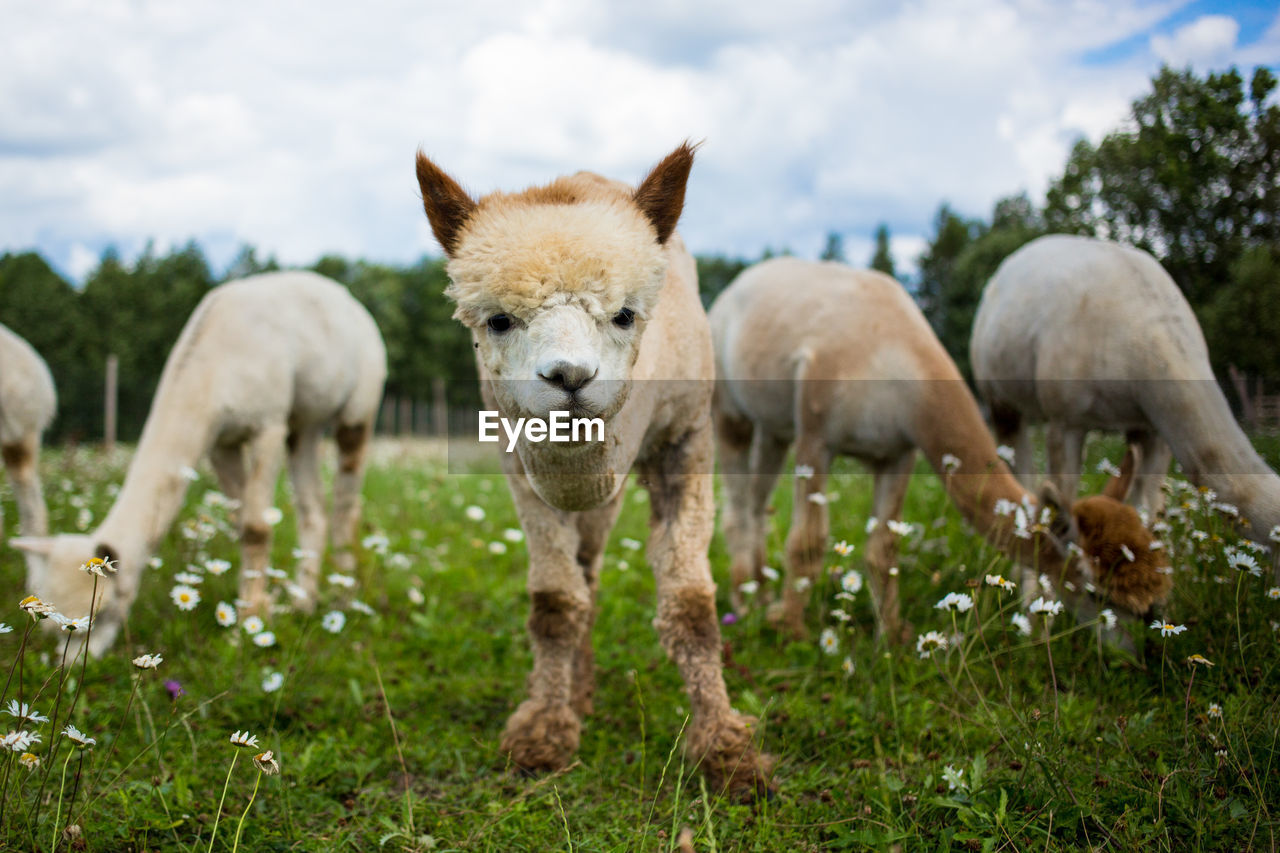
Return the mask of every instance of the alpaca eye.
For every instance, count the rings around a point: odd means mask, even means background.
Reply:
[[[634,313],[631,309],[624,307],[613,317],[613,323],[620,328],[630,328],[634,323]]]
[[[490,331],[501,334],[507,331],[511,328],[511,320],[506,314],[497,314],[490,317],[487,321],[487,325]]]

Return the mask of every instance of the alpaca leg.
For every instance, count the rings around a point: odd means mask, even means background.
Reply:
[[[1153,520],[1164,508],[1165,497],[1163,487],[1172,458],[1172,450],[1168,443],[1154,430],[1144,430],[1136,432],[1130,436],[1130,440],[1136,440],[1141,450],[1141,458],[1130,502],[1136,507],[1147,511]]]
[[[888,521],[900,519],[906,493],[915,461],[915,451],[874,467],[873,513],[879,522],[868,537],[866,558],[870,577],[870,589],[876,608],[880,635],[891,642],[907,642],[910,638],[911,626],[902,624],[900,617],[899,584],[897,564],[898,550],[897,535],[888,526]]]
[[[357,535],[361,508],[360,495],[367,459],[368,444],[373,430],[372,421],[338,426],[335,435],[338,448],[338,465],[334,480],[331,529],[335,564],[344,571],[354,570],[355,562],[351,549]]]
[[[284,446],[287,430],[284,424],[274,424],[262,427],[249,441],[247,449],[248,463],[241,518],[242,561],[239,597],[248,602],[249,610],[260,615],[265,614],[269,605],[265,573],[269,560],[273,529],[266,516],[267,510],[273,505],[278,478],[284,455]]]
[[[210,451],[209,458],[222,491],[233,502],[233,508],[229,514],[234,524],[239,527],[243,512],[244,491],[247,478],[245,450],[241,444],[225,446],[216,444]]]
[[[744,608],[738,589],[741,584],[754,578],[757,571],[757,563],[762,561],[758,554],[760,544],[755,531],[755,520],[752,513],[752,488],[751,451],[754,426],[750,421],[725,412],[718,400],[713,410],[719,463],[724,499],[722,527],[730,560],[730,588],[731,602],[735,611],[742,612]]]
[[[720,633],[715,604],[715,589],[707,554],[714,523],[714,499],[711,476],[712,440],[709,429],[701,429],[659,453],[641,468],[641,480],[650,493],[651,514],[648,556],[656,578],[658,605],[655,623],[663,647],[679,669],[693,709],[685,749],[690,760],[701,765],[712,786],[738,797],[756,797],[767,790],[771,759],[757,752],[752,742],[753,719],[738,715],[730,706],[722,670]]]
[[[307,596],[298,602],[301,609],[309,611],[315,608],[318,585],[318,574],[326,540],[326,525],[319,455],[321,435],[319,428],[309,428],[290,436],[288,462],[289,472],[293,490],[297,529],[297,543],[302,554],[297,563],[296,581]]]
[[[787,563],[781,607],[771,610],[770,617],[782,629],[797,637],[806,635],[804,614],[811,595],[812,584],[821,569],[829,531],[829,514],[826,502],[825,487],[831,455],[820,433],[810,432],[800,436],[797,443],[796,464],[797,469],[813,469],[810,476],[795,475],[792,520],[786,544]]]
[[[1011,468],[1015,476],[1025,489],[1032,490],[1037,489],[1034,449],[1032,443],[1030,430],[1019,411],[1005,406],[992,405],[993,428],[998,444],[1010,447],[1014,452],[1014,461]]]
[[[1083,445],[1085,434],[1083,429],[1068,427],[1059,423],[1050,423],[1047,430],[1047,441],[1049,472],[1050,476],[1056,483],[1062,496],[1069,504],[1074,501],[1078,492],[1081,475]]]
[[[19,529],[23,536],[45,536],[48,532],[47,511],[38,470],[38,460],[40,445],[38,434],[31,434],[17,442],[5,445],[0,449],[15,495],[19,516]]]
[[[791,444],[765,432],[762,428],[757,428],[753,437],[750,460],[751,478],[749,512],[753,548],[752,579],[761,584],[765,581],[763,571],[767,556],[767,538],[769,530],[769,507]],[[762,586],[758,594],[760,605],[769,602],[766,588]],[[732,592],[737,593],[736,586]]]
[[[591,634],[594,625],[599,581],[607,538],[616,521],[625,490],[621,490],[610,503],[601,508],[580,514],[577,519],[579,542],[576,558],[589,592],[589,607],[586,617],[586,625],[574,659],[571,705],[580,719],[593,711],[594,677],[594,657]]]
[[[533,669],[527,680],[528,696],[507,721],[500,748],[511,756],[513,764],[525,771],[555,770],[565,766],[579,746],[581,722],[573,707],[575,670],[591,617],[591,590],[577,558],[580,543],[575,514],[554,510],[540,499],[522,473],[509,473],[508,479],[529,550],[528,588],[531,605],[527,626],[533,653]]]

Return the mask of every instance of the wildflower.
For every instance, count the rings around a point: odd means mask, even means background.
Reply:
[[[842,609],[836,608],[831,611],[830,615],[839,622],[848,622],[852,617]]]
[[[1237,570],[1246,571],[1255,576],[1261,576],[1262,572],[1260,567],[1256,559],[1253,555],[1247,553],[1233,548],[1228,548],[1226,553],[1228,565]]]
[[[802,593],[808,590],[811,585],[811,580],[807,577],[798,577],[793,583],[793,587],[796,592]]]
[[[334,585],[350,589],[356,587],[356,579],[348,575],[337,573],[332,573],[327,578],[328,582]]]
[[[1013,447],[1006,445],[999,445],[996,450],[997,456],[1011,466],[1015,464],[1016,455]]]
[[[11,699],[4,712],[20,720],[25,720],[36,723],[48,722],[49,718],[40,714],[32,709],[28,703],[21,703],[14,699]]]
[[[1135,562],[1136,558],[1134,553],[1127,545],[1122,543],[1120,546],[1122,553],[1128,562]]]
[[[283,580],[288,578],[287,572],[270,566],[265,568],[264,572],[267,577],[274,580]]]
[[[13,631],[13,628],[5,623],[0,623],[0,634],[9,633]]]
[[[960,593],[950,592],[934,605],[936,609],[948,610],[952,610],[963,613],[972,608],[973,604],[972,598],[966,593]]]
[[[1029,618],[1025,615],[1021,613],[1014,613],[1011,617],[1011,623],[1021,635],[1027,636],[1031,634],[1031,624]]]
[[[219,576],[227,572],[231,568],[231,564],[228,560],[214,558],[206,561],[205,566],[206,570],[212,575]]]
[[[1047,593],[1051,593],[1053,590],[1053,586],[1051,580],[1048,575],[1044,573],[1040,573],[1037,580],[1042,590]]]
[[[174,579],[177,583],[194,586],[201,584],[205,578],[202,575],[191,572],[182,572],[174,575]]]
[[[375,616],[376,614],[375,610],[368,604],[358,599],[355,599],[350,602],[350,608],[368,616]]]
[[[295,560],[312,559],[319,557],[319,554],[315,551],[311,549],[295,548],[291,550],[291,555]]]
[[[827,505],[829,502],[827,495],[821,492],[809,493],[807,500],[811,503],[822,506],[823,505]]]
[[[1149,551],[1154,551],[1163,550],[1165,546],[1164,542],[1158,539],[1153,539],[1150,543],[1148,547]]]
[[[619,542],[620,546],[626,550],[637,551],[642,548],[642,543],[635,539],[624,537]]]
[[[30,595],[21,600],[19,607],[30,615],[35,620],[44,619],[57,612],[55,607],[41,600],[38,596]]]
[[[753,595],[757,592],[759,584],[753,580],[749,580],[742,583],[738,586],[738,590],[744,595]]]
[[[1099,472],[1113,477],[1120,477],[1121,471],[1111,460],[1103,458],[1097,465],[1095,469]]]
[[[419,606],[425,603],[425,597],[419,589],[415,587],[410,587],[406,594],[411,603]]]
[[[193,610],[199,603],[201,599],[200,594],[198,590],[188,585],[179,584],[172,588],[170,594],[174,603],[180,610],[187,611]]]
[[[993,508],[994,514],[1001,516],[1010,516],[1016,511],[1017,507],[1016,503],[1005,498],[999,498],[996,502]]]
[[[833,551],[840,556],[847,556],[853,552],[854,547],[845,540],[841,540],[833,545]]]
[[[51,618],[59,627],[62,630],[69,633],[73,633],[80,630],[87,630],[90,625],[90,618],[88,615],[74,619],[70,618],[58,613],[53,613]]]
[[[834,629],[828,627],[823,630],[820,636],[819,643],[820,647],[826,654],[831,655],[836,654],[839,648],[839,641]]]
[[[270,672],[264,678],[261,684],[261,688],[265,693],[269,693],[277,691],[283,685],[284,679],[283,675],[278,672]]]
[[[62,732],[81,749],[90,749],[97,743],[96,739],[88,736],[73,725],[67,725]]]
[[[1223,719],[1223,711],[1221,705],[1215,702],[1210,704],[1207,710],[1207,713],[1210,718],[1217,719]]]
[[[466,516],[470,521],[478,523],[484,520],[486,516],[486,513],[484,509],[476,505],[468,505],[464,511]]]
[[[1001,575],[993,575],[987,574],[985,577],[985,583],[990,586],[997,587],[1005,591],[1012,591],[1016,586],[1015,582],[1005,578]]]
[[[1270,599],[1275,600],[1280,599],[1280,587],[1272,587],[1267,591],[1267,595]]]
[[[267,750],[254,756],[253,762],[258,769],[266,775],[274,775],[280,773],[280,768],[278,763],[275,759],[271,750]]]
[[[1202,655],[1198,653],[1194,653],[1186,658],[1186,663],[1190,665],[1198,665],[1206,667],[1211,667],[1215,665]]]
[[[842,662],[841,667],[846,676],[851,676],[855,669],[854,661],[847,655]]]
[[[519,543],[523,541],[525,537],[521,530],[513,528],[506,528],[503,532],[503,538],[512,543]]]
[[[721,618],[721,623],[726,626],[735,624],[738,620],[736,614],[731,611],[726,611]]]
[[[215,617],[218,624],[224,627],[230,627],[236,624],[237,618],[237,613],[235,607],[226,602],[219,602],[215,609]]]
[[[269,631],[263,631],[252,636],[255,645],[261,648],[267,648],[276,645],[276,638],[273,632]]]
[[[164,682],[163,685],[170,695],[172,700],[176,700],[180,696],[185,695],[185,691],[182,686],[177,680],[169,679]]]
[[[917,651],[921,659],[931,657],[934,651],[946,649],[948,644],[947,638],[938,631],[930,631],[919,636],[917,640]]]
[[[34,771],[41,763],[40,757],[28,752],[22,754],[19,760],[20,764],[28,769],[28,771]]]
[[[874,516],[870,516],[865,525],[865,533],[870,534],[876,529],[879,523],[878,519]]]
[[[322,619],[322,625],[323,629],[331,633],[336,634],[342,631],[346,621],[346,617],[344,612],[337,610],[326,613]]]
[[[887,523],[889,530],[893,533],[900,536],[904,536],[908,535],[912,532],[913,528],[912,524],[896,520],[889,520]]]
[[[815,473],[815,470],[812,466],[800,464],[795,466],[794,475],[796,479],[809,479],[813,477]]]
[[[283,512],[277,507],[269,507],[263,511],[262,519],[267,525],[272,526],[278,525],[283,519]]]
[[[1106,608],[1101,610],[1099,615],[1102,620],[1104,625],[1108,630],[1113,629],[1117,626],[1118,620],[1114,611],[1110,608]]]
[[[22,730],[10,732],[0,739],[0,748],[14,752],[25,752],[35,743],[41,742],[41,735],[37,732],[29,732]]]
[[[1063,606],[1062,601],[1051,601],[1047,600],[1043,597],[1039,597],[1033,601],[1029,607],[1029,612],[1033,614],[1041,613],[1048,617],[1056,616],[1061,613]]]
[[[386,565],[390,568],[402,570],[408,569],[412,567],[412,560],[408,555],[397,552],[390,555],[386,560]]]
[[[1206,531],[1195,529],[1190,532],[1190,537],[1197,542],[1203,542],[1207,540],[1209,535]]]
[[[1268,538],[1273,542],[1280,543],[1280,524],[1279,524],[1272,527],[1269,533]]]
[[[775,569],[769,566],[763,566],[761,569],[761,573],[766,580],[773,581],[777,581],[780,577],[780,573]]]
[[[1186,629],[1186,625],[1177,625],[1157,619],[1152,622],[1149,627],[1161,632],[1162,637],[1166,637],[1172,635],[1177,635],[1183,633]]]
[[[237,730],[230,737],[230,742],[237,747],[246,748],[257,748],[259,744],[256,736],[250,734],[247,730],[242,732]]]
[[[384,534],[378,533],[367,535],[362,540],[362,547],[367,550],[372,550],[379,553],[385,552],[389,546],[389,539]],[[483,518],[483,510],[480,510],[481,514],[480,518]]]
[[[844,573],[841,579],[841,585],[843,590],[849,594],[853,595],[859,592],[863,586],[863,578],[861,574],[858,570],[854,569]]]
[[[961,460],[956,456],[950,453],[945,453],[941,458],[941,463],[946,473],[953,473],[961,467]]]
[[[164,563],[163,557],[155,556],[148,560],[148,566],[153,569],[159,569],[163,567]]]
[[[1239,517],[1239,509],[1235,505],[1224,502],[1213,502],[1210,508],[1230,517]]]
[[[113,574],[117,572],[117,566],[113,561],[108,558],[98,557],[94,556],[81,566],[79,570],[105,578],[109,572]]]
[[[943,780],[947,782],[949,791],[953,791],[957,789],[966,789],[968,784],[963,781],[963,770],[954,767],[949,764],[944,767],[942,774]]]
[[[500,541],[493,541],[488,544],[488,551],[495,555],[500,555],[504,554],[508,551],[506,544]]]
[[[242,625],[243,629],[248,633],[252,635],[258,634],[264,630],[265,626],[263,620],[259,617],[255,615],[250,615],[243,620]]]
[[[133,664],[140,669],[156,669],[163,660],[161,653],[152,654],[148,653],[133,659]]]

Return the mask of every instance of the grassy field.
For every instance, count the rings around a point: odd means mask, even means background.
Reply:
[[[504,720],[520,699],[531,658],[525,634],[524,550],[506,485],[499,476],[450,474],[437,447],[381,444],[367,479],[363,548],[355,577],[329,579],[315,615],[282,611],[269,621],[275,644],[217,620],[216,605],[234,600],[235,572],[211,572],[237,553],[207,469],[189,491],[187,506],[145,577],[126,635],[104,659],[61,669],[61,638],[35,630],[22,653],[21,696],[61,730],[73,700],[72,723],[98,742],[84,753],[43,722],[33,771],[5,752],[1,849],[233,850],[281,850],[672,850],[687,825],[696,850],[1275,850],[1280,812],[1278,596],[1265,554],[1261,578],[1228,565],[1231,526],[1203,497],[1178,491],[1175,504],[1189,504],[1163,536],[1177,570],[1168,620],[1187,629],[1171,637],[1141,625],[1134,657],[1099,644],[1096,627],[1063,614],[1026,637],[1012,624],[1022,596],[981,584],[987,572],[1018,576],[1000,555],[969,534],[932,474],[920,470],[908,499],[901,571],[905,615],[920,634],[936,629],[953,642],[930,655],[877,643],[868,591],[837,600],[848,570],[861,570],[871,482],[852,462],[840,465],[830,487],[833,538],[855,546],[850,555],[828,554],[833,573],[816,586],[809,642],[786,642],[754,611],[723,627],[727,679],[736,708],[759,716],[761,743],[778,758],[778,799],[750,806],[725,802],[682,762],[677,747],[689,704],[651,626],[655,594],[645,558],[647,499],[633,484],[607,552],[596,630],[598,692],[576,762],[562,773],[530,780],[512,774],[497,747]],[[47,453],[43,469],[54,530],[91,527],[106,513],[128,458],[83,450]],[[1,619],[15,630],[0,637],[8,672],[31,621],[16,606],[25,593],[21,559],[7,548],[0,557]],[[280,761],[279,775],[264,775],[228,738],[246,729]],[[282,485],[275,566],[293,565],[291,510]],[[769,559],[779,568],[791,494],[786,483],[778,491]],[[171,599],[176,574],[200,575],[198,607],[184,612]],[[977,605],[958,615],[934,607],[949,592],[969,593]],[[156,670],[137,670],[129,661],[145,651],[165,657]],[[711,560],[721,583],[728,565],[718,535]],[[1117,445],[1092,445],[1089,470],[1105,450],[1117,461]],[[6,486],[4,509],[12,534],[17,514]],[[837,648],[824,650],[817,639],[830,627]],[[0,714],[0,735],[19,724]],[[15,674],[3,702],[20,695]],[[1264,448],[1274,466],[1280,445]],[[1197,653],[1214,665],[1188,664]]]

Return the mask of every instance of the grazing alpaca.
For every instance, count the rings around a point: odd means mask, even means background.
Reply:
[[[333,543],[336,550],[346,549],[355,537],[365,456],[387,371],[383,341],[371,316],[341,285],[309,272],[281,272],[226,283],[210,291],[193,312],[167,360],[133,460],[116,501],[101,525],[91,534],[17,538],[10,543],[38,557],[39,567],[28,576],[33,591],[73,617],[90,611],[91,579],[77,568],[95,555],[116,561],[119,575],[98,586],[101,597],[89,651],[98,656],[110,646],[135,599],[144,566],[180,509],[189,482],[185,472],[207,454],[226,495],[237,502],[242,551],[240,595],[257,612],[269,604],[265,576],[273,531],[266,513],[273,504],[280,467],[287,452],[297,517],[299,546],[305,553],[298,565],[298,582],[312,607],[326,534],[318,448],[324,429],[334,426],[340,455],[333,496]]]
[[[1082,593],[1091,581],[1116,607],[1141,616],[1168,591],[1169,578],[1159,570],[1163,552],[1148,549],[1152,538],[1133,509],[1113,499],[1127,490],[1129,475],[1112,482],[1107,495],[1082,500],[1065,513],[1052,487],[1037,501],[1017,483],[999,456],[975,401],[954,364],[905,290],[892,277],[839,265],[786,258],[759,263],[739,276],[710,308],[718,378],[714,409],[726,500],[724,519],[734,592],[745,581],[760,578],[764,554],[766,508],[791,442],[797,444],[793,520],[787,540],[788,577],[778,615],[786,629],[801,634],[810,581],[820,569],[829,528],[824,489],[832,458],[840,453],[861,459],[874,473],[874,514],[879,521],[867,543],[867,558],[883,636],[902,640],[896,575],[897,537],[886,522],[899,518],[918,447],[943,479],[949,495],[976,530],[1024,565],[1046,572],[1081,615],[1092,616],[1093,601]],[[1033,526],[1043,505],[1055,509],[1052,529],[1023,538],[1015,534],[1017,512],[996,513],[999,501],[1023,504]],[[1089,562],[1072,557],[1061,538],[1074,533]],[[1123,544],[1137,556],[1132,564],[1121,556]]]
[[[1249,536],[1263,542],[1280,519],[1280,479],[1261,459],[1236,422],[1212,372],[1205,339],[1191,309],[1170,275],[1146,252],[1096,239],[1055,234],[1032,241],[1004,261],[985,289],[976,314],[971,341],[971,356],[978,392],[990,405],[998,438],[1016,443],[1016,469],[1023,478],[1031,474],[1032,456],[1025,422],[1048,421],[1049,467],[1067,498],[1073,496],[1079,481],[1083,438],[1089,428],[1123,430],[1143,447],[1144,462],[1139,473],[1137,503],[1155,513],[1164,501],[1161,486],[1173,453],[1193,483],[1213,489],[1221,500],[1234,504],[1250,523]]]
[[[0,325],[0,451],[14,491],[19,514],[19,529],[24,536],[47,534],[47,513],[38,472],[38,460],[42,433],[53,419],[56,408],[56,396],[52,378],[46,363],[28,343],[5,326]]]
[[[751,720],[731,710],[722,671],[715,591],[707,554],[714,523],[710,406],[712,367],[710,336],[698,295],[695,264],[675,230],[694,153],[686,144],[661,161],[636,189],[584,172],[515,194],[494,193],[475,201],[420,152],[416,169],[428,219],[448,257],[449,295],[457,304],[455,317],[472,329],[485,403],[505,418],[546,417],[555,409],[604,420],[604,440],[554,444],[522,440],[501,459],[529,545],[529,630],[535,660],[526,699],[509,718],[501,746],[523,770],[563,768],[578,747],[582,717],[591,711],[594,673],[590,634],[605,543],[620,509],[628,472],[635,469],[650,495],[652,529],[647,551],[656,578],[658,638],[684,678],[693,708],[685,749],[716,784],[741,797],[766,791],[768,760],[752,747]]]

